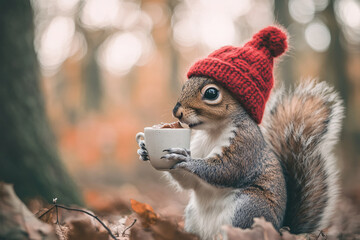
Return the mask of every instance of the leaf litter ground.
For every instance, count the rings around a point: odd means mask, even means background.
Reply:
[[[86,193],[91,196],[92,202],[90,201],[93,211],[75,206],[64,206],[55,202],[46,208],[42,208],[34,215],[16,195],[11,184],[0,183],[0,239],[9,239],[82,240],[106,240],[110,239],[127,240],[153,239],[158,240],[194,240],[199,238],[184,231],[182,217],[180,211],[184,206],[173,200],[165,199],[164,195],[161,195],[165,203],[179,204],[178,209],[169,210],[169,206],[161,206],[161,201],[155,204],[161,213],[157,213],[151,205],[134,199],[128,199],[121,197],[110,198],[105,195],[90,192]],[[241,229],[228,226],[222,226],[222,231],[214,238],[231,240],[240,239],[250,240],[255,239],[264,239],[268,240],[277,239],[291,240],[308,239],[360,239],[360,215],[359,206],[360,194],[355,194],[352,198],[348,198],[339,204],[339,211],[333,221],[332,227],[314,234],[291,235],[286,227],[279,232],[274,229],[272,224],[261,218],[254,219],[254,223],[251,229]]]

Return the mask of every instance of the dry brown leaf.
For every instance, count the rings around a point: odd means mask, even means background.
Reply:
[[[153,238],[152,233],[148,228],[147,230],[143,228],[143,227],[139,225],[135,225],[132,229],[131,227],[130,236],[130,240],[145,240],[143,239],[150,240],[154,240],[154,236]]]
[[[130,240],[145,240],[143,239],[150,240],[154,240],[152,233],[150,229],[145,229],[140,225],[136,225],[136,224],[131,228],[130,233]]]
[[[155,240],[194,240],[199,239],[198,237],[192,234],[186,232],[182,229],[179,227],[177,223],[169,219],[162,218],[158,218],[158,219],[155,224],[154,224],[150,226],[153,233],[153,236]]]
[[[296,239],[295,235],[294,235],[289,232],[289,228],[284,228],[280,229],[280,232],[283,240],[296,240]]]
[[[49,225],[38,220],[27,208],[16,195],[12,185],[0,182],[0,217],[1,221],[0,228],[0,239],[34,239],[55,240],[57,239],[53,228]]]
[[[35,215],[39,220],[40,217],[40,220],[44,222],[49,224],[53,224],[55,223],[54,218],[56,221],[56,218],[55,209],[53,209],[48,212],[46,212],[50,209],[46,208],[42,208],[44,209],[40,209]]]
[[[250,229],[245,229],[235,228],[231,226],[223,226],[222,228],[221,239],[234,240],[242,239],[247,240],[259,240],[264,239],[264,235],[262,231]]]
[[[69,227],[68,226],[64,226],[57,224],[55,226],[55,231],[57,236],[59,240],[68,240]]]
[[[251,229],[247,229],[235,228],[231,226],[223,226],[221,235],[222,239],[235,240],[239,239],[250,240],[256,240],[260,239],[267,240],[280,240],[281,238],[280,233],[276,231],[272,224],[268,222],[263,218],[254,218],[254,223]]]
[[[139,217],[144,228],[149,228],[150,226],[151,225],[155,223],[158,218],[158,216],[150,205],[139,202],[133,199],[131,199],[131,206],[133,210]]]
[[[295,235],[291,233],[284,229],[281,231],[281,235],[273,226],[270,222],[268,222],[262,217],[260,218],[254,218],[254,223],[250,229],[235,228],[231,226],[223,226],[221,234],[219,235],[219,239],[235,240],[239,239],[246,240],[259,240],[257,239],[264,240],[310,240],[314,239],[321,240],[325,239],[321,235],[311,234],[305,234]]]
[[[264,239],[269,240],[276,239],[276,240],[281,238],[281,237],[278,231],[273,227],[272,223],[268,222],[262,217],[263,218],[254,218],[254,223],[252,227],[252,228],[255,232],[256,230],[260,232],[262,231],[264,236]]]
[[[129,199],[125,200],[119,196],[115,196],[115,197],[112,195],[104,194],[95,190],[88,190],[87,192],[86,190],[85,198],[87,205],[91,207],[94,211],[103,215],[128,215],[132,213],[128,200]]]
[[[168,240],[194,240],[199,238],[192,234],[186,232],[174,221],[168,218],[164,218],[155,213],[153,209],[150,205],[142,203],[132,199],[131,204],[133,210],[139,217],[142,224],[145,229],[135,226],[131,229],[130,239],[135,240],[141,239]]]
[[[106,215],[112,215],[116,214],[123,215],[128,215],[132,213],[128,203],[124,200],[119,198],[117,198],[110,201],[102,206],[98,205],[98,206],[94,208],[98,214],[99,213]]]
[[[108,240],[109,236],[108,232],[103,231],[99,232],[96,228],[92,227],[92,223],[85,218],[86,219],[75,219],[70,222],[69,225],[68,240]]]

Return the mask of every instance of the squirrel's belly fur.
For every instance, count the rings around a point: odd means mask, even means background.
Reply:
[[[209,184],[195,175],[186,171],[176,170],[170,174],[177,181],[171,181],[179,189],[191,189],[190,200],[185,210],[185,215],[186,219],[185,224],[185,230],[200,235],[202,239],[211,239],[215,234],[219,233],[221,225],[231,225],[233,220],[237,204],[236,199],[237,189],[233,188],[219,188]],[[211,135],[202,130],[193,131],[190,147],[192,156],[198,158],[203,158],[218,154],[218,155],[222,155],[222,148],[230,145],[230,140],[234,137],[236,128],[237,127],[230,123],[224,123],[225,127],[219,128],[219,132],[215,132]]]
[[[219,232],[221,226],[226,224],[231,225],[235,213],[236,205],[235,199],[237,190],[229,188],[223,189],[215,187],[198,178],[198,183],[197,187],[193,188],[193,192],[191,193],[190,200],[186,208],[186,220],[185,227],[186,231],[198,233],[204,239],[211,239],[215,234]],[[237,128],[229,123],[223,128],[221,132],[212,134],[215,136],[210,136],[204,131],[200,131],[194,132],[191,143],[191,151],[193,156],[199,158],[209,157],[216,154],[222,155],[222,148],[230,145],[230,139],[234,138],[234,132]]]
[[[213,239],[213,236],[220,232],[221,225],[232,225],[232,223],[237,205],[236,196],[237,190],[233,189],[215,189],[214,187],[211,189],[206,189],[209,187],[205,187],[201,190],[195,191],[191,193],[190,200],[185,210],[186,215],[185,230],[189,232],[196,233],[201,236],[202,239]]]
[[[230,140],[235,137],[235,131],[238,129],[231,122],[229,123],[224,122],[224,126],[220,126],[216,132],[209,133],[204,130],[195,130],[192,136],[190,148],[191,154],[194,158],[201,158],[210,157],[217,154],[221,155],[223,151],[223,147],[226,147],[230,145]]]

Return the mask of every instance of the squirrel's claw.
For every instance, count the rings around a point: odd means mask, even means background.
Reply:
[[[137,152],[139,155],[140,160],[146,161],[149,160],[148,152],[145,146],[145,142],[144,141],[140,141],[139,144],[140,149],[137,150]]]
[[[139,158],[144,161],[150,160],[149,159],[149,157],[147,151],[148,150],[138,149],[137,152],[139,154]]]
[[[143,161],[147,161],[150,160],[148,156],[139,156],[139,159]]]
[[[170,154],[165,154],[165,155],[161,157],[161,159],[165,159],[169,161],[173,161],[180,162],[187,161],[188,159],[189,158],[180,154],[174,153],[168,153]]]
[[[186,157],[190,157],[191,154],[189,150],[182,148],[171,148],[163,150],[163,152],[168,152],[170,154],[178,154],[182,155]]]
[[[146,150],[145,143],[143,140],[139,142],[139,147],[144,150]]]
[[[175,169],[181,167],[191,160],[190,151],[183,148],[172,148],[163,150],[163,151],[168,153],[161,157],[162,159],[166,159],[170,161],[176,161],[176,163],[169,169]]]

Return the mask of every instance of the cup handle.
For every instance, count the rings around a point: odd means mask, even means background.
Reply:
[[[145,139],[144,133],[142,132],[140,132],[136,134],[136,142],[139,144],[141,140],[141,138]]]

